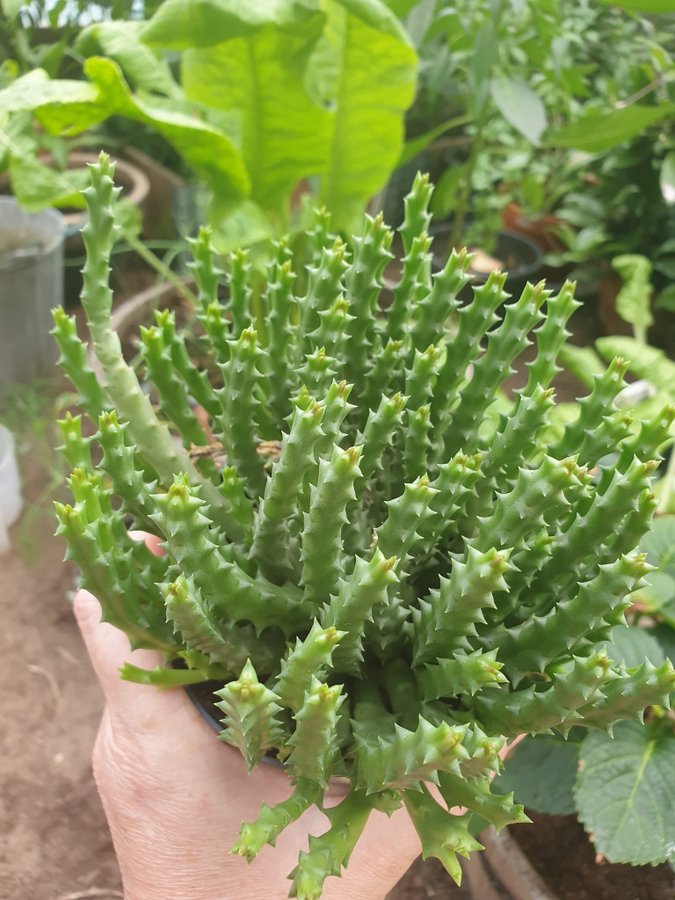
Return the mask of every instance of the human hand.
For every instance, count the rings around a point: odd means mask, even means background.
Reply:
[[[126,636],[113,626],[101,622],[101,607],[90,593],[80,590],[73,601],[75,614],[106,701],[93,753],[94,775],[109,825],[123,880],[126,900],[280,900],[289,894],[288,873],[296,866],[299,849],[306,849],[307,834],[320,834],[328,828],[328,820],[317,808],[312,808],[282,833],[275,848],[265,847],[251,865],[230,853],[242,822],[256,819],[262,800],[273,805],[292,793],[287,774],[272,766],[260,765],[249,776],[240,753],[217,739],[182,689],[159,690],[120,680],[118,669],[127,661],[150,670],[163,662],[159,653],[143,649],[130,653]],[[399,810],[392,817],[373,811],[342,879],[328,878],[323,895],[326,900],[382,899],[402,876],[420,851],[419,842],[405,810]]]

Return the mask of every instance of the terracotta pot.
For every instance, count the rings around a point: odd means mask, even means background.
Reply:
[[[514,202],[509,202],[502,212],[502,221],[505,229],[511,232],[523,235],[538,245],[543,252],[559,252],[565,249],[564,244],[557,234],[556,229],[565,222],[553,214],[543,214],[534,219],[528,217],[520,206]]]

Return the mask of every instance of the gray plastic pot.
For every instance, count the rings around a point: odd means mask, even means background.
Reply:
[[[31,381],[50,370],[57,358],[57,347],[50,333],[52,325],[51,308],[62,304],[63,290],[63,255],[64,223],[61,214],[52,209],[32,214],[22,210],[13,198],[0,196],[0,396],[11,383]]]

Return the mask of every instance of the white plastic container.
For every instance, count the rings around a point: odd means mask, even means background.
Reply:
[[[8,529],[18,518],[21,512],[23,505],[20,487],[20,481],[13,437],[10,431],[0,424],[0,554],[8,552],[10,546],[9,542]]]

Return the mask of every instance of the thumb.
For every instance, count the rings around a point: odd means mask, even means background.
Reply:
[[[98,600],[87,590],[79,590],[75,596],[73,604],[74,613],[88,652],[91,662],[107,701],[113,705],[133,703],[135,697],[146,692],[147,688],[120,679],[119,670],[126,661],[142,668],[152,669],[162,664],[163,658],[159,652],[150,650],[141,650],[131,651],[129,641],[125,634],[116,627],[101,621],[102,611]]]

